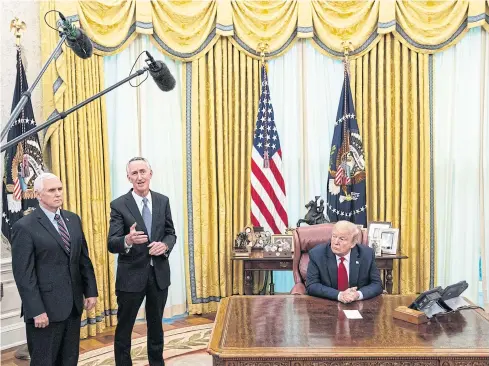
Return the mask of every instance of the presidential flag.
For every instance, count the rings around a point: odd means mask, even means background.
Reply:
[[[362,141],[356,118],[350,86],[349,76],[345,67],[345,76],[336,119],[330,155],[327,189],[327,214],[331,222],[346,220],[366,227],[367,221],[366,190],[366,182],[365,161]]]
[[[261,87],[261,91],[253,143],[251,166],[251,221],[253,226],[263,227],[265,231],[270,231],[276,234],[283,234],[288,226],[288,219],[286,209],[286,193],[282,170],[282,152],[278,132],[274,120],[274,114],[271,100],[267,72],[264,64],[261,71],[262,80]]]
[[[9,148],[5,151],[3,168],[4,166],[2,198],[3,207],[2,212],[2,243],[10,243],[12,226],[18,219],[31,212],[39,205],[34,193],[33,186],[34,179],[43,172],[44,167],[40,144],[36,133],[16,145]],[[8,133],[7,142],[28,131],[36,126],[32,105],[29,99]],[[28,86],[20,48],[17,49],[17,74],[12,106],[12,112],[18,103],[23,93],[28,90]]]

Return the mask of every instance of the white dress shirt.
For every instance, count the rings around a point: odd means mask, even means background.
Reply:
[[[344,262],[343,262],[346,268],[347,275],[348,281],[349,279],[350,261],[350,259],[351,251],[342,258],[344,258]],[[341,262],[340,256],[336,255],[337,267],[338,268]],[[359,299],[357,300],[361,300],[363,299],[363,295],[361,291],[357,291],[359,294]],[[338,300],[340,300],[340,293],[338,296]]]
[[[149,193],[145,196],[147,197],[142,197],[136,194],[133,189],[132,194],[135,200],[139,210],[142,216],[142,211],[144,204],[143,202],[143,198],[147,198],[147,201],[148,199],[147,205],[151,213],[152,213],[152,201],[151,192],[147,192]]]
[[[58,223],[55,219],[55,215],[57,214],[60,215],[61,219],[64,222],[65,226],[67,232],[68,230],[68,229],[65,221],[61,215],[60,213],[60,209],[58,208],[54,214],[53,212],[48,210],[41,205],[39,205],[39,206],[46,215],[57,231],[60,232],[59,228]]]
[[[137,194],[133,191],[131,192],[141,215],[142,217],[142,212],[144,204],[143,199],[144,198],[148,199],[147,205],[152,215],[152,201],[151,192],[147,192],[149,193],[144,197],[142,197]],[[126,254],[132,247],[132,245],[128,245],[124,240],[124,242],[126,250]],[[153,265],[153,261],[151,257],[150,264]]]

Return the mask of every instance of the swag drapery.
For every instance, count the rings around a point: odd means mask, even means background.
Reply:
[[[187,296],[191,312],[208,311],[216,306],[201,305],[230,294],[232,285],[221,279],[217,291],[211,279],[230,274],[229,256],[234,235],[245,223],[249,210],[248,184],[250,139],[244,137],[252,133],[256,110],[257,84],[258,43],[267,42],[267,57],[277,57],[287,51],[298,38],[308,38],[320,52],[333,57],[342,57],[344,42],[351,42],[352,68],[352,81],[360,127],[364,136],[370,179],[369,194],[369,219],[390,219],[401,228],[401,247],[410,257],[403,268],[404,278],[409,271],[411,278],[402,287],[403,293],[423,290],[434,281],[434,227],[427,194],[433,178],[430,172],[429,118],[427,112],[429,55],[457,43],[468,29],[478,27],[489,28],[489,0],[429,2],[391,1],[348,2],[336,1],[233,1],[229,0],[192,2],[168,1],[78,1],[68,2],[52,0],[41,3],[41,18],[50,8],[59,10],[83,27],[94,42],[95,54],[91,60],[80,61],[64,46],[43,79],[43,102],[46,119],[54,111],[66,110],[84,95],[89,96],[100,90],[104,72],[101,56],[119,52],[140,33],[150,35],[151,41],[166,55],[186,62],[182,92],[186,103],[181,115],[187,130],[202,131],[202,136],[186,135],[186,180],[191,174],[191,193],[187,185],[185,241],[188,285],[196,283],[195,292]],[[96,280],[106,284],[104,305],[92,319],[116,312],[113,290],[113,258],[107,254],[105,241],[110,191],[105,102],[103,98],[54,126],[47,131],[46,141],[53,171],[61,175],[66,187],[66,208],[81,214],[86,229],[92,258],[102,262]],[[42,23],[42,57],[45,62],[58,40],[57,34]],[[240,154],[238,163],[223,155],[234,143]],[[219,82],[230,83],[240,94],[225,95],[228,90],[219,92]],[[382,84],[391,82],[391,90],[398,81],[402,86],[401,94],[389,94]],[[210,84],[213,73],[222,78],[213,85],[215,92],[201,89]],[[194,95],[217,103],[212,106],[198,105]],[[227,127],[229,146],[216,139],[223,136]],[[229,70],[245,74],[225,77],[227,63]],[[375,144],[376,134],[383,132],[384,143]],[[376,107],[380,102],[387,108],[382,117]],[[215,254],[218,247],[217,264],[205,260]],[[226,128],[226,116],[239,116],[239,122],[228,120]],[[229,104],[230,98],[242,104],[237,107]],[[89,174],[101,177],[99,181],[88,179]],[[414,147],[405,143],[406,137],[415,142]],[[56,17],[51,13],[48,19],[53,25]],[[409,122],[420,120],[419,126],[410,126]],[[374,184],[384,188],[383,192],[375,191]],[[213,109],[222,101],[221,111]],[[233,216],[221,223],[220,217]],[[212,176],[210,166],[218,169]],[[223,71],[216,71],[219,64],[224,67]],[[387,157],[390,150],[395,158]]]

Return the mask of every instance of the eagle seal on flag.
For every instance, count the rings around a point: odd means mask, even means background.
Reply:
[[[338,154],[335,154],[336,146],[332,147],[331,153],[330,168],[329,172],[331,176],[328,187],[329,194],[337,195],[341,193],[340,201],[355,199],[355,192],[348,192],[347,186],[357,184],[366,179],[365,166],[365,161],[361,137],[360,134],[352,131],[351,136],[344,139]],[[336,170],[331,168],[336,166]]]

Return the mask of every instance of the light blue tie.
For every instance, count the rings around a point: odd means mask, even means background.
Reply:
[[[142,217],[144,222],[147,229],[148,236],[149,242],[151,237],[152,219],[152,215],[150,210],[147,204],[148,203],[148,199],[144,196],[143,200]]]

